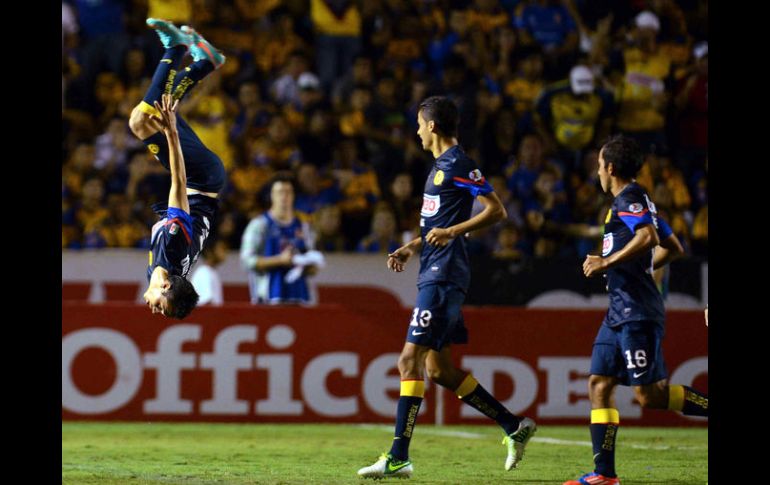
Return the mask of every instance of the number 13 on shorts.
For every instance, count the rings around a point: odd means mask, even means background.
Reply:
[[[415,307],[413,312],[411,321],[409,325],[415,327],[419,326],[425,328],[429,326],[431,321],[432,315],[431,311],[426,309],[421,312],[419,307]]]

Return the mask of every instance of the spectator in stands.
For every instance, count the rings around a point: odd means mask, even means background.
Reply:
[[[301,154],[289,125],[284,116],[275,114],[271,120],[265,135],[249,143],[249,157],[256,166],[268,167],[274,171],[279,171],[296,169],[302,163]]]
[[[310,15],[315,33],[316,59],[323,88],[328,92],[335,81],[347,72],[361,46],[360,38],[361,34],[361,16],[357,3],[352,0],[310,0]]]
[[[110,214],[108,219],[104,223],[102,233],[109,247],[132,247],[146,249],[150,249],[150,233],[147,226],[136,217],[131,203],[124,194],[111,194],[108,199],[108,205]]]
[[[533,109],[535,101],[537,97],[545,85],[545,81],[543,76],[544,64],[542,52],[536,47],[524,48],[517,61],[516,70],[510,78],[505,82],[504,88],[504,93],[512,103],[518,118],[526,119]]]
[[[83,186],[82,197],[81,203],[77,211],[77,223],[80,228],[83,235],[83,247],[90,248],[99,248],[106,247],[108,243],[103,230],[106,220],[109,215],[109,211],[104,205],[104,182],[99,178],[91,178],[86,181]]]
[[[288,58],[292,53],[304,48],[304,41],[294,31],[294,21],[286,9],[277,6],[271,13],[270,17],[274,17],[267,31],[259,33],[255,41],[254,53],[257,65],[264,77],[272,77],[278,69],[285,65]]]
[[[313,227],[316,238],[315,243],[315,247],[320,251],[324,253],[335,252],[342,252],[348,250],[348,245],[344,235],[341,230],[342,226],[341,212],[338,206],[334,205],[326,205],[320,207],[317,211],[313,213]]]
[[[95,151],[93,163],[93,167],[100,171],[127,165],[129,151],[144,147],[141,141],[132,136],[129,136],[128,125],[124,118],[114,117],[109,121],[106,131],[95,138]]]
[[[380,199],[381,195],[377,176],[374,170],[360,158],[359,140],[354,138],[347,138],[340,141],[337,147],[333,164],[333,175],[343,194],[343,198],[339,204],[343,214],[343,227],[350,240],[357,242],[369,229],[370,221],[375,203]]]
[[[522,204],[528,204],[535,196],[534,190],[536,180],[542,171],[547,168],[554,168],[553,163],[545,159],[542,140],[539,135],[533,134],[525,135],[519,146],[518,157],[507,165],[505,170],[507,178],[507,185],[514,197],[522,201]]]
[[[369,123],[366,118],[372,103],[373,95],[370,87],[366,85],[356,85],[353,89],[349,102],[345,104],[339,117],[339,130],[342,135],[348,137],[362,135],[368,132],[369,128]]]
[[[286,175],[277,175],[270,184],[270,209],[250,222],[243,233],[240,251],[241,264],[249,276],[249,286],[252,304],[309,303],[311,297],[305,276],[315,273],[315,266],[307,266],[302,277],[292,281],[287,278],[290,271],[296,264],[295,257],[312,249],[309,224],[300,222],[293,208],[295,193],[293,179]]]
[[[268,105],[262,102],[262,98],[258,83],[251,81],[246,81],[239,86],[238,91],[238,112],[230,129],[229,136],[229,141],[233,146],[239,158],[245,158],[245,147],[246,141],[250,138],[254,139],[264,135],[271,118],[271,111]]]
[[[505,166],[514,160],[519,136],[516,126],[516,115],[511,107],[503,107],[496,114],[487,121],[487,125],[483,129],[482,141],[480,149],[482,164],[481,169],[490,174],[500,174]]]
[[[499,260],[510,261],[519,261],[525,258],[526,254],[521,250],[521,232],[518,226],[511,221],[505,221],[499,231],[495,247],[492,253],[492,257]]]
[[[298,132],[304,132],[309,118],[313,111],[326,105],[327,104],[322,91],[320,82],[317,76],[309,72],[302,73],[298,80],[297,85],[299,89],[299,102],[295,104],[288,103],[283,106],[282,112],[293,131]]]
[[[578,45],[578,34],[575,22],[567,8],[559,0],[529,0],[517,6],[517,13],[514,23],[519,37],[523,46],[539,45],[545,56],[545,75],[547,79],[553,81],[567,76],[564,68],[571,66],[575,60],[575,55]]]
[[[355,59],[351,70],[336,83],[332,93],[332,100],[333,106],[337,109],[341,108],[344,104],[346,100],[350,99],[354,87],[358,85],[370,86],[374,86],[374,77],[373,60],[366,55],[360,54]]]
[[[296,50],[291,52],[283,68],[283,74],[278,77],[272,84],[271,89],[271,96],[273,101],[280,105],[287,103],[299,103],[299,93],[298,80],[301,74],[308,71],[309,63],[306,56],[302,50]]]
[[[660,152],[666,149],[665,128],[665,111],[668,97],[665,88],[665,81],[670,72],[671,60],[665,53],[660,51],[656,38],[660,28],[660,21],[652,11],[643,11],[637,15],[634,22],[635,28],[632,33],[632,42],[621,50],[616,50],[611,57],[611,80],[617,86],[615,96],[618,103],[618,126],[619,130],[635,139],[645,153],[652,151]]]
[[[418,199],[413,196],[414,187],[412,175],[407,172],[401,172],[396,175],[388,186],[389,192],[386,194],[385,199],[393,210],[396,218],[397,231],[403,241],[411,241],[419,232],[419,224],[421,205]]]
[[[686,74],[679,82],[676,88],[674,103],[678,114],[679,132],[679,164],[687,169],[696,169],[701,168],[706,157],[708,146],[708,43],[704,41],[697,44],[693,50],[694,64],[687,70]]]
[[[537,130],[545,142],[545,151],[554,155],[563,165],[563,171],[567,174],[574,170],[582,159],[582,150],[602,144],[609,134],[614,117],[614,101],[611,94],[602,88],[596,86],[593,74],[590,69],[582,65],[577,65],[570,70],[569,80],[553,84],[545,88],[536,101],[535,120]]]
[[[387,204],[383,202],[376,207],[372,219],[370,233],[361,240],[357,247],[357,252],[389,254],[397,250],[402,244],[398,237],[396,229],[397,229],[395,216],[392,210]]]
[[[297,169],[297,176],[298,192],[295,199],[294,207],[301,219],[305,221],[309,221],[314,213],[324,206],[335,205],[341,201],[343,196],[339,188],[334,180],[321,177],[316,166],[309,163],[303,163]]]
[[[338,128],[334,114],[330,111],[323,108],[319,108],[312,111],[310,115],[307,130],[299,134],[297,141],[303,162],[311,163],[320,169],[326,169],[331,163],[334,146],[339,138]]]

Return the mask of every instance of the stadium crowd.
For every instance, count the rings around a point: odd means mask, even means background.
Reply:
[[[609,204],[597,181],[598,148],[608,134],[622,132],[634,137],[648,154],[639,179],[690,255],[706,258],[708,233],[708,9],[706,0],[75,0],[62,3],[62,248],[149,247],[149,229],[156,218],[149,206],[168,195],[169,174],[128,130],[129,111],[141,100],[162,52],[156,33],[144,25],[148,16],[193,26],[228,56],[225,65],[201,83],[179,109],[203,142],[223,160],[228,176],[214,238],[237,250],[246,225],[269,206],[265,189],[274,175],[289,171],[296,180],[295,210],[314,228],[315,247],[323,251],[389,252],[418,233],[422,188],[433,158],[418,145],[416,108],[425,97],[436,94],[450,96],[460,108],[459,139],[508,208],[508,222],[474,236],[473,250],[508,260],[570,256],[582,257],[596,249]]]

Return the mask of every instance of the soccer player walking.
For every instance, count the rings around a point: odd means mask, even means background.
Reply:
[[[589,395],[591,403],[591,419],[590,430],[593,447],[595,470],[575,480],[566,481],[563,485],[620,485],[615,468],[615,445],[620,415],[614,405],[614,390],[618,384],[631,386],[639,403],[645,408],[675,410],[691,416],[708,416],[708,397],[687,386],[668,384],[668,374],[662,352],[665,314],[662,297],[652,277],[653,266],[661,262],[654,260],[653,251],[660,239],[656,209],[645,190],[633,180],[643,164],[643,155],[638,145],[630,138],[620,135],[610,138],[600,151],[598,173],[602,189],[615,197],[605,225],[602,256],[588,255],[582,267],[586,278],[606,273],[609,296],[609,309],[594,341],[589,382]]]
[[[359,470],[358,475],[365,478],[410,477],[414,469],[407,453],[418,413],[424,394],[424,379],[426,375],[435,383],[451,390],[463,401],[497,422],[504,430],[503,443],[507,446],[506,471],[515,468],[523,456],[525,447],[537,428],[533,419],[514,415],[480,385],[472,375],[455,367],[451,358],[451,345],[467,343],[467,330],[460,310],[470,282],[470,271],[465,234],[494,224],[506,218],[506,212],[500,200],[475,164],[460,147],[457,140],[458,108],[447,97],[430,97],[422,102],[418,111],[418,133],[424,149],[431,152],[436,160],[426,182],[420,224],[422,235],[388,255],[387,268],[400,273],[414,253],[421,251],[417,301],[407,331],[406,341],[398,361],[401,383],[392,448],[372,465]],[[474,217],[470,217],[473,201],[477,196],[485,208]]]

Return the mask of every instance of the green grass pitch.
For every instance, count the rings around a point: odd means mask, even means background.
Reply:
[[[94,423],[66,422],[62,425],[62,484],[372,484],[355,476],[358,468],[372,464],[390,445],[393,427],[386,425],[349,425],[327,424],[302,425],[147,423]],[[445,426],[417,425],[409,455],[414,465],[414,474],[409,483],[486,484],[510,482],[518,484],[560,484],[593,468],[588,426],[541,426],[530,444],[518,470],[504,471],[505,448],[501,443],[502,434],[496,426]],[[622,485],[665,484],[669,485],[706,484],[708,479],[708,430],[703,428],[634,428],[621,426],[618,435],[616,462]],[[407,482],[389,479],[402,484]]]

